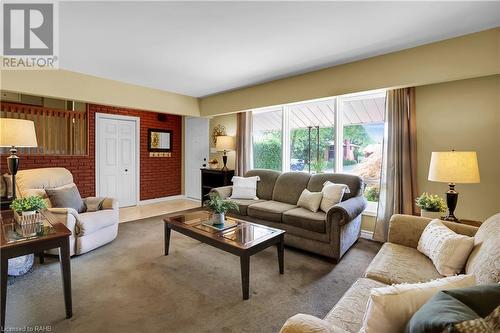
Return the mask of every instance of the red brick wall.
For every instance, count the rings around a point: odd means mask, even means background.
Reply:
[[[89,144],[87,156],[38,156],[20,155],[20,169],[27,169],[47,167],[64,167],[71,171],[82,197],[95,195],[95,112],[141,117],[140,118],[140,199],[143,200],[181,194],[181,162],[182,116],[168,115],[166,122],[157,121],[157,113],[153,112],[91,104],[88,104],[89,130]],[[147,148],[147,128],[168,129],[173,131],[171,157],[150,157]],[[37,108],[32,106],[2,102],[1,105],[2,109],[9,107],[18,107]],[[1,174],[7,172],[6,159],[7,155],[1,155],[0,160]]]

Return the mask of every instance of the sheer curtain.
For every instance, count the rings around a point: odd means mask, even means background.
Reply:
[[[415,99],[415,87],[391,90],[387,92],[386,109],[385,117],[386,121],[379,201],[374,234],[373,239],[379,241],[386,241],[390,219],[393,214],[415,214],[417,210],[415,200],[417,195],[416,168],[416,132]]]
[[[237,122],[236,157],[236,175],[244,176],[246,172],[252,168],[252,114],[251,110],[246,112],[241,112],[237,114]]]

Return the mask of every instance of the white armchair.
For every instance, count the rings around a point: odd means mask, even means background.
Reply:
[[[23,197],[34,195],[38,195],[45,199],[48,208],[55,216],[71,230],[72,234],[70,237],[70,249],[71,255],[77,255],[85,253],[110,242],[116,238],[118,231],[119,216],[118,201],[112,198],[104,198],[101,209],[96,211],[79,213],[74,208],[53,208],[45,190],[49,188],[59,188],[75,186],[72,174],[66,168],[40,168],[38,169],[22,170],[17,173],[16,182],[18,196]],[[92,197],[82,199],[84,203],[95,198]]]

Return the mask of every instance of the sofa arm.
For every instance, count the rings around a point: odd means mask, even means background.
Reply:
[[[232,192],[232,186],[222,186],[224,187],[220,187],[211,189],[210,193],[215,193],[222,199],[226,199],[231,196]]]
[[[71,208],[47,208],[48,211],[52,213],[57,220],[57,221],[62,223],[72,232],[73,236],[76,234],[75,225],[76,227],[76,221],[78,217],[78,213],[75,209]]]
[[[334,220],[331,218],[335,215],[339,215],[340,217],[338,220],[339,225],[342,225],[346,224],[354,219],[363,212],[367,204],[366,199],[362,196],[357,196],[341,202],[333,206],[329,209],[327,214],[328,218]]]
[[[326,321],[310,315],[304,314],[297,314],[287,320],[281,329],[279,333],[346,333],[348,332],[338,327],[333,325]]]
[[[432,220],[431,218],[400,214],[396,214],[391,217],[389,226],[388,237],[388,242],[394,243],[414,248],[417,248],[418,242],[422,233],[425,228]],[[453,222],[441,221],[444,224],[454,232],[469,236],[474,236],[478,228],[471,226]]]

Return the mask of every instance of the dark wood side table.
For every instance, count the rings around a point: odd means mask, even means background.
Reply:
[[[0,235],[1,271],[1,331],[5,330],[6,305],[7,287],[8,259],[33,253],[38,253],[55,248],[59,248],[59,254],[62,276],[64,297],[66,313],[66,318],[72,318],[72,312],[71,279],[69,237],[72,233],[65,225],[61,223],[47,210],[42,213],[46,221],[42,232],[33,237],[16,239],[13,236],[14,220],[11,213],[2,212],[0,224],[1,228]]]
[[[201,168],[201,200],[203,206],[203,201],[207,199],[206,195],[207,196],[211,189],[224,186],[233,185],[231,180],[235,173],[234,170],[230,170],[224,171],[220,169],[211,169]]]

